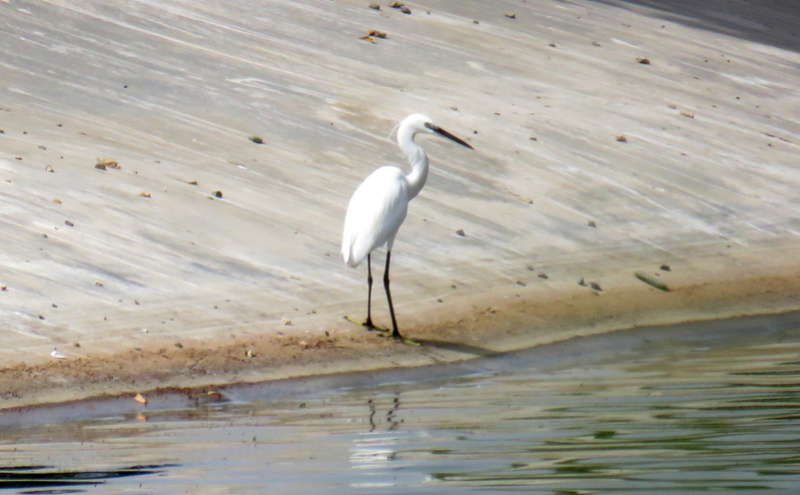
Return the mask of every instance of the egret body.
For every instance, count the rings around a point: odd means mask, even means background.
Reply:
[[[351,267],[357,267],[366,257],[368,269],[368,301],[367,318],[363,325],[371,329],[375,328],[371,316],[371,304],[372,279],[370,254],[385,244],[387,252],[383,281],[392,322],[392,337],[400,339],[390,291],[389,272],[392,248],[396,235],[406,216],[409,202],[418,195],[427,180],[428,172],[428,159],[426,153],[413,139],[420,133],[439,134],[471,149],[469,144],[434,124],[430,118],[421,114],[412,114],[405,118],[397,127],[397,139],[399,147],[408,159],[411,169],[408,174],[396,166],[383,166],[371,173],[358,187],[350,200],[345,218],[342,247],[343,260]]]

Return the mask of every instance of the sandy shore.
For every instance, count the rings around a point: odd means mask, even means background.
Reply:
[[[749,272],[746,278],[730,272],[727,278],[715,271],[713,280],[700,270],[690,276],[676,277],[668,293],[654,289],[629,276],[627,282],[609,273],[606,278],[615,281],[614,288],[600,292],[588,290],[545,291],[520,287],[500,294],[458,298],[445,313],[431,309],[416,313],[408,331],[420,346],[397,343],[349,323],[343,325],[333,322],[322,334],[294,327],[274,333],[254,332],[250,335],[210,341],[191,339],[159,340],[118,353],[18,364],[4,368],[0,374],[0,388],[6,392],[3,408],[58,402],[108,395],[148,393],[161,388],[191,388],[202,394],[224,384],[251,382],[352,371],[364,371],[455,362],[597,333],[755,314],[777,314],[798,309],[800,273],[784,271],[782,266],[773,266],[771,270]]]
[[[639,326],[794,310],[800,297],[800,173],[797,168],[800,134],[798,8],[766,4],[754,12],[745,1],[725,2],[725,12],[672,0],[655,9],[632,2],[410,2],[411,14],[358,1],[191,2],[9,2],[0,3],[2,70],[0,77],[0,227],[4,240],[0,255],[0,408],[171,386],[200,386],[349,370],[446,362],[583,335]],[[365,268],[347,269],[337,251],[348,196],[375,165],[402,162],[394,144],[386,138],[395,123],[410,112],[426,112],[444,128],[471,141],[475,153],[426,137],[432,168],[428,185],[412,206],[393,253],[393,287],[401,328],[423,345],[407,346],[382,339],[344,320],[342,316],[364,317]],[[637,270],[664,282],[672,289],[665,293],[635,278]],[[121,168],[95,168],[99,158],[114,159]],[[377,297],[379,320],[386,321],[382,298]],[[388,37],[361,39],[376,28]]]

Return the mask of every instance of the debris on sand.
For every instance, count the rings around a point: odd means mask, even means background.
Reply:
[[[378,38],[385,39],[387,38],[387,34],[384,32],[378,30],[372,29],[374,30],[370,30],[367,34],[367,36],[370,36]]]
[[[101,158],[96,161],[95,168],[100,170],[113,169],[117,169],[121,168],[116,160],[109,158]]]
[[[663,282],[651,276],[640,271],[636,271],[635,274],[636,278],[652,286],[653,287],[663,291],[668,291],[670,290],[667,285]]]

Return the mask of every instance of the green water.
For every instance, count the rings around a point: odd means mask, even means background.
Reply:
[[[143,411],[57,423],[0,427],[0,487],[16,493],[159,493],[383,494],[496,493],[581,494],[800,493],[800,332],[788,331],[749,334],[745,328],[735,337],[661,339],[644,335],[618,346],[612,341],[603,352],[583,359],[580,343],[561,347],[562,358],[541,366],[543,352],[474,365],[455,376],[345,388],[296,389],[259,398],[260,391],[240,392],[237,401],[181,410]]]

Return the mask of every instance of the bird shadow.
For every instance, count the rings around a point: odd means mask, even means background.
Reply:
[[[451,342],[431,339],[418,338],[414,341],[424,347],[432,347],[445,350],[452,351],[464,354],[469,354],[478,357],[493,357],[502,354],[502,353],[481,347],[457,342]]]

